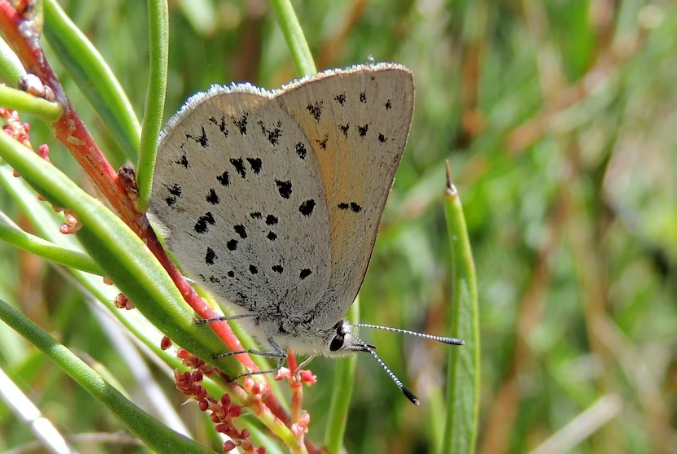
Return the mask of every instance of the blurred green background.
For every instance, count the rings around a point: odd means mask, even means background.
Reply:
[[[453,177],[463,201],[476,263],[481,314],[482,390],[478,453],[677,453],[675,428],[677,385],[677,133],[677,4],[643,0],[535,1],[346,0],[342,1],[295,1],[294,5],[319,70],[373,61],[398,61],[413,70],[416,84],[416,106],[410,140],[389,201],[361,298],[362,321],[444,335],[450,311],[449,247],[442,207],[445,160],[450,160]],[[296,77],[285,42],[266,0],[170,0],[170,66],[166,118],[176,111],[187,97],[214,84],[248,81],[272,89]],[[374,331],[366,340],[377,345],[381,356],[423,402],[419,409],[411,405],[367,354],[360,358],[345,445],[349,453],[435,453],[444,425],[445,345]],[[44,261],[0,243],[0,297],[11,302],[72,349],[105,366],[144,405],[137,367],[84,305],[81,291]],[[108,62],[141,118],[148,79],[147,9],[145,1],[70,1],[59,2]],[[0,362],[63,433],[116,432],[121,428],[105,409],[5,327],[0,327]],[[332,380],[333,360],[317,359],[311,364],[319,382],[305,392],[305,406],[311,415],[310,438],[320,444]],[[124,163],[122,152],[55,58],[51,59],[69,96],[115,167]],[[151,361],[147,366],[193,433],[207,444],[206,420],[195,407],[187,404]],[[31,120],[33,144],[49,143],[52,161],[87,188],[92,186],[44,123]],[[0,402],[0,451],[32,441],[30,431]],[[1,208],[26,229],[30,227],[6,194],[0,193]],[[81,452],[130,452],[133,448],[91,444],[82,447]]]

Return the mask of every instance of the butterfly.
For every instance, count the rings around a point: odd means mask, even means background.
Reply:
[[[412,403],[419,402],[376,355],[374,347],[362,341],[344,318],[364,280],[385,205],[407,142],[414,108],[414,85],[412,72],[398,64],[376,64],[326,71],[312,77],[301,79],[272,92],[246,84],[213,87],[208,91],[194,95],[168,123],[160,138],[151,205],[152,218],[166,234],[167,244],[189,277],[229,303],[237,315],[221,319],[243,318],[257,338],[265,340],[272,351],[247,350],[279,359],[278,368],[282,366],[288,348],[309,357],[302,365],[318,355],[337,356],[364,351],[374,356]],[[418,335],[452,344],[463,344],[458,340],[369,325],[357,325]]]

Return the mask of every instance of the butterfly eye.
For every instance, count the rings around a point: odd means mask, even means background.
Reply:
[[[329,347],[330,351],[337,351],[341,349],[343,347],[344,343],[344,335],[340,333],[337,333],[337,334],[332,340]]]

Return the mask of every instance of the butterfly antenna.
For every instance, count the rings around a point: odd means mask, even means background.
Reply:
[[[420,405],[418,398],[410,391],[405,387],[399,379],[369,345],[364,343],[362,340],[353,333],[350,334],[357,339],[363,347],[365,351],[369,352],[376,360],[381,366],[388,375],[403,393],[412,403],[416,405]]]
[[[411,335],[413,336],[420,337],[440,342],[451,345],[465,345],[465,342],[463,340],[455,338],[438,336],[401,329],[367,324],[355,324],[354,327],[369,328],[377,329]]]

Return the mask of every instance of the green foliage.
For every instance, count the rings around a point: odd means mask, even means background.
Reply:
[[[475,260],[480,313],[481,375],[480,425],[476,451],[485,454],[516,452],[599,452],[666,453],[674,452],[674,348],[677,323],[677,202],[674,106],[677,102],[674,56],[677,51],[677,10],[669,3],[427,1],[357,0],[334,2],[292,2],[318,70],[374,61],[397,61],[414,71],[417,101],[410,141],[392,192],[361,297],[360,320],[448,336],[452,312],[451,252],[443,208],[444,163],[448,158],[461,199]],[[220,450],[208,420],[194,406],[185,405],[164,370],[179,364],[158,349],[161,333],[134,310],[120,315],[122,321],[162,362],[144,365],[143,357],[110,328],[91,298],[110,302],[117,292],[97,278],[75,270],[71,276],[41,259],[0,242],[0,296],[89,362],[103,364],[128,396],[160,417],[167,416],[157,397],[149,398],[148,382],[169,397],[163,402],[183,415],[183,423],[202,444]],[[147,2],[70,0],[59,2],[68,16],[101,55],[108,68],[98,66],[97,57],[72,48],[51,24],[45,24],[47,55],[77,110],[114,166],[136,159],[139,138],[138,123],[146,107],[150,54]],[[272,5],[263,1],[193,0],[169,3],[169,61],[165,118],[174,113],[188,96],[213,84],[247,81],[272,89],[306,71],[289,49]],[[373,332],[367,341],[378,346],[380,355],[421,400],[421,407],[412,407],[370,357],[359,357],[344,441],[347,452],[438,452],[443,445],[447,407],[445,377],[448,347],[384,332]],[[0,365],[62,433],[117,432],[124,426],[7,326],[0,325]],[[0,166],[0,208],[26,230],[59,245],[62,256],[84,249],[72,238],[57,233],[62,217],[53,213],[4,165]],[[319,383],[305,390],[304,406],[312,416],[308,437],[318,444],[337,435],[325,431],[332,395],[334,361],[318,359],[311,364]],[[22,122],[31,122],[31,144],[49,143],[51,161],[81,187],[90,188],[79,167],[39,118],[21,113]],[[0,402],[0,452],[33,440],[30,430]],[[113,73],[129,102],[110,86],[94,90],[111,96],[92,99],[85,83],[102,84],[96,70]],[[143,447],[78,444],[79,452],[146,452]],[[271,435],[251,417],[251,435],[266,446]],[[21,69],[2,70],[12,88]],[[45,1],[46,21],[53,2]],[[273,443],[268,452],[282,452]]]

